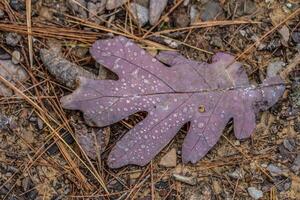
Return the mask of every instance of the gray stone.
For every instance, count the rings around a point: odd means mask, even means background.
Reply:
[[[268,65],[267,70],[267,77],[271,77],[276,76],[279,71],[287,64],[282,61],[275,61],[277,62],[273,62]]]
[[[86,12],[87,2],[86,4],[85,0],[75,0],[77,1],[71,0],[67,0],[66,3],[67,7],[72,11],[78,14],[79,14],[80,19],[81,18],[85,18],[83,19],[87,18],[87,10]]]
[[[249,187],[248,189],[247,187],[247,190],[249,194],[252,198],[257,200],[258,199],[262,198],[263,197],[263,193],[262,191],[257,189],[258,188],[253,187]]]
[[[137,21],[140,26],[144,26],[149,20],[149,12],[148,8],[145,7],[135,3],[131,3],[130,6],[131,11],[134,17]]]
[[[243,169],[238,168],[236,169],[232,172],[227,175],[230,177],[236,179],[242,179],[244,177],[245,173]]]
[[[183,4],[184,6],[188,6],[190,4],[190,0],[184,0]]]
[[[282,38],[282,42],[286,44],[287,44],[288,41],[290,36],[290,32],[287,26],[283,25],[285,26],[281,26],[283,27],[277,31],[280,33],[280,34]]]
[[[291,168],[296,174],[298,174],[300,169],[300,154],[298,154],[295,159]]]
[[[15,64],[19,64],[21,60],[21,53],[18,51],[16,50],[12,52],[12,63]]]
[[[267,168],[269,172],[270,172],[272,176],[279,176],[283,174],[283,170],[281,169],[277,166],[273,164],[269,164]]]
[[[150,0],[150,9],[149,11],[150,15],[149,13],[150,18],[149,21],[150,19],[150,24],[153,25],[157,23],[155,22],[158,22],[161,15],[165,8],[167,4],[168,0]]]
[[[215,18],[221,14],[223,14],[223,10],[219,3],[214,1],[208,1],[201,10],[202,11],[201,18],[203,21],[207,21],[215,19]]]
[[[117,8],[121,6],[125,3],[126,3],[127,0],[107,0],[106,7],[107,10],[111,10]]]
[[[0,114],[0,130],[3,129],[4,129],[9,125],[10,121],[10,120],[6,115]]]
[[[295,31],[295,32],[292,33],[291,37],[294,42],[299,44],[300,42],[300,32]]]
[[[95,3],[90,1],[90,2],[87,3],[87,7],[89,16],[89,18],[95,18],[95,16],[103,14],[104,10],[105,12],[106,0],[100,0],[100,2],[95,2]]]
[[[283,144],[285,148],[291,152],[295,149],[295,141],[292,139],[284,139]]]
[[[26,80],[28,78],[28,74],[27,73],[21,66],[13,64],[11,60],[0,60],[0,75],[6,79],[8,81],[9,81],[14,84],[17,84],[21,82]],[[13,94],[12,90],[5,85],[1,83],[0,84],[0,96],[10,96]]]
[[[20,42],[21,38],[21,36],[16,33],[8,33],[5,39],[6,40],[6,44],[10,45],[11,46],[15,46]]]

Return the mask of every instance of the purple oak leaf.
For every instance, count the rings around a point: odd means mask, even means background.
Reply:
[[[175,52],[162,52],[155,58],[126,38],[122,37],[96,41],[90,50],[97,62],[107,67],[118,75],[119,80],[94,80],[80,77],[80,86],[70,95],[63,97],[61,101],[64,108],[82,111],[87,122],[91,125],[102,127],[115,123],[139,111],[147,111],[147,117],[133,128],[118,142],[109,155],[108,164],[111,168],[118,168],[128,164],[145,165],[166,146],[184,124],[190,121],[190,127],[182,147],[182,158],[184,163],[190,162],[195,163],[204,156],[216,144],[229,120],[233,118],[234,126],[234,132],[237,138],[241,139],[249,137],[256,127],[255,114],[261,109],[266,109],[273,105],[283,93],[285,88],[283,82],[279,76],[266,79],[261,85],[257,86],[250,85],[246,74],[240,63],[234,61],[234,57],[225,53],[218,53],[214,55],[211,64],[189,60]]]

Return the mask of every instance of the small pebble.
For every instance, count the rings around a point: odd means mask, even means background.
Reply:
[[[283,43],[287,44],[288,41],[290,36],[290,32],[287,26],[284,25],[281,29],[278,30],[278,31],[280,34],[282,38]]]
[[[283,61],[275,61],[277,62],[273,62],[268,65],[267,70],[267,77],[272,77],[276,76],[279,71],[286,65]]]
[[[134,17],[138,22],[138,23],[140,26],[144,26],[149,20],[149,12],[148,8],[147,8],[136,3],[131,3],[130,6],[130,8]]]
[[[247,187],[247,190],[249,194],[252,198],[257,200],[258,199],[262,198],[263,197],[263,193],[262,191],[257,189],[258,188],[253,187],[249,187],[248,189]]]
[[[37,118],[37,122],[39,130],[42,130],[44,125],[42,120],[39,118]]]
[[[105,10],[106,0],[100,0],[100,3],[99,1],[97,2],[91,2],[91,1],[87,3],[87,6],[89,17],[90,18],[94,19],[92,18],[98,19],[95,16],[103,14]]]
[[[238,168],[236,169],[232,172],[227,175],[230,177],[236,179],[242,179],[243,178],[245,173],[242,169]]]
[[[8,33],[5,39],[6,40],[6,44],[10,45],[11,46],[15,46],[20,42],[21,38],[21,36],[16,33]]]
[[[291,168],[293,171],[294,172],[297,174],[299,173],[300,167],[300,154],[298,154],[295,159]]]
[[[13,50],[12,57],[12,63],[15,64],[19,64],[21,60],[21,53],[20,52],[15,50],[14,52]]]
[[[149,13],[150,20],[149,18],[149,20],[151,25],[152,25],[156,24],[158,20],[159,20],[162,13],[167,5],[168,0],[150,0]]]
[[[106,7],[107,10],[111,10],[121,6],[125,3],[126,3],[127,0],[107,0]]]
[[[79,15],[78,17],[83,18],[87,18],[87,13],[86,8],[87,4],[86,4],[85,0],[75,0],[77,1],[71,0],[67,0],[66,3],[67,6],[70,10]],[[78,5],[79,4],[81,5]]]
[[[0,130],[6,128],[8,125],[10,121],[10,119],[6,116],[2,114],[0,114]]]
[[[275,165],[273,164],[269,164],[267,168],[269,172],[270,172],[272,176],[278,176],[283,174],[283,173],[282,169],[281,169]]]
[[[184,6],[188,6],[190,4],[190,0],[184,0],[183,4]]]
[[[222,13],[223,15],[223,10],[219,3],[214,1],[208,1],[201,10],[202,12],[201,18],[203,21],[207,21],[215,19],[216,17],[221,15]]]
[[[283,144],[285,148],[291,152],[294,150],[295,146],[295,141],[291,139],[284,139]]]
[[[180,45],[175,41],[174,41],[171,39],[166,38],[165,40],[164,38],[164,42],[170,47],[172,48],[176,48]]]
[[[291,35],[291,37],[293,41],[293,42],[298,43],[300,43],[300,32],[293,32]]]

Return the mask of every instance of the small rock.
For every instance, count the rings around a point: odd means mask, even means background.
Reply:
[[[107,0],[106,4],[106,8],[107,10],[111,10],[117,8],[121,6],[128,1],[126,0]]]
[[[15,64],[19,64],[21,60],[21,53],[20,52],[15,50],[15,51],[12,52],[12,63]]]
[[[250,187],[248,188],[247,189],[247,190],[249,194],[252,198],[257,200],[258,199],[262,198],[263,196],[263,192],[262,191],[257,189],[254,187]]]
[[[10,120],[6,115],[0,114],[0,130],[3,129],[4,129],[9,125],[10,121]]]
[[[5,39],[6,40],[6,44],[10,45],[11,46],[15,46],[20,42],[21,38],[21,36],[16,33],[8,33]]]
[[[282,25],[282,28],[277,31],[280,33],[280,34],[282,38],[282,41],[285,46],[287,46],[288,41],[290,36],[290,33],[288,28],[285,24],[283,27]]]
[[[77,14],[79,14],[79,17],[85,19],[87,18],[87,10],[86,12],[87,2],[86,4],[85,0],[75,0],[77,1],[71,0],[67,0],[66,3],[67,7],[72,11]],[[79,4],[81,5],[78,5]]]
[[[100,15],[104,13],[106,4],[106,0],[100,0],[100,2],[95,2],[95,3],[90,1],[90,2],[87,3],[87,8],[89,12],[88,11],[89,17],[90,18],[95,20],[93,21],[97,21],[97,17],[94,16]]]
[[[173,174],[173,176],[175,179],[175,180],[191,185],[196,185],[197,182],[195,177],[189,177],[177,174]]]
[[[16,11],[20,11],[25,10],[26,6],[25,8],[25,1],[23,0],[10,0],[10,6]]]
[[[136,3],[131,3],[130,6],[131,11],[134,17],[137,21],[140,26],[144,26],[149,20],[149,12],[148,8],[147,8]]]
[[[28,75],[27,73],[21,66],[13,64],[11,60],[0,60],[0,67],[1,65],[0,71],[0,75],[6,79],[7,80],[14,84],[25,81],[28,77]],[[0,83],[0,96],[11,96],[13,93],[10,88],[6,87],[4,84]]]
[[[273,164],[269,164],[267,168],[269,172],[270,172],[272,176],[279,176],[283,174],[283,173],[282,169],[281,169],[275,165]]]
[[[295,159],[291,168],[293,171],[294,172],[297,174],[299,173],[300,167],[300,154],[298,154]]]
[[[42,6],[44,7],[42,7],[38,10],[39,16],[45,19],[50,21],[53,17],[53,13],[49,8]]]
[[[189,25],[190,23],[190,19],[187,11],[185,7],[178,7],[180,8],[176,9],[172,16],[173,16],[174,22],[176,27],[185,27]]]
[[[292,139],[284,139],[283,144],[285,148],[291,152],[295,149],[295,141]]]
[[[238,168],[236,169],[232,172],[227,175],[230,177],[236,179],[242,179],[244,177],[245,173],[243,169]]]
[[[277,62],[273,62],[268,65],[267,70],[267,77],[272,77],[276,76],[279,71],[286,65],[283,61],[275,61]]]
[[[190,4],[190,0],[184,0],[183,4],[184,6],[188,6]]]
[[[201,18],[203,21],[207,21],[215,19],[216,17],[221,15],[223,14],[223,10],[219,3],[215,1],[208,1],[203,7],[201,10],[202,11]]]
[[[190,18],[191,24],[195,23],[199,17],[200,15],[199,10],[198,10],[196,5],[192,5],[190,8]]]
[[[0,19],[4,18],[5,14],[5,13],[1,8],[0,10]]]
[[[39,131],[40,130],[42,130],[44,125],[43,121],[39,118],[37,118],[37,123]]]
[[[294,42],[299,44],[300,42],[300,32],[293,32],[291,35],[291,37],[293,41]]]
[[[150,0],[150,4],[149,13],[150,18],[149,20],[151,25],[157,24],[156,23],[156,21],[157,23],[162,13],[167,5],[168,0]]]
[[[176,155],[176,149],[174,148],[172,148],[169,152],[162,157],[159,164],[160,165],[164,167],[175,167],[176,165],[177,156]]]
[[[81,125],[74,125],[75,127],[75,136],[78,142],[81,147],[90,158],[96,160],[97,158],[97,154],[100,153],[100,154],[104,152],[106,145],[106,141],[105,143],[106,138],[109,138],[110,131],[106,133],[105,129],[101,129],[97,131],[88,127],[87,127],[83,124]]]

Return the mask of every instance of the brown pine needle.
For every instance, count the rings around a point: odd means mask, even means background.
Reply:
[[[33,65],[33,54],[32,37],[31,20],[31,11],[32,13],[31,4],[31,0],[26,0],[26,17],[27,23],[28,45],[29,56],[30,66],[32,69]]]

